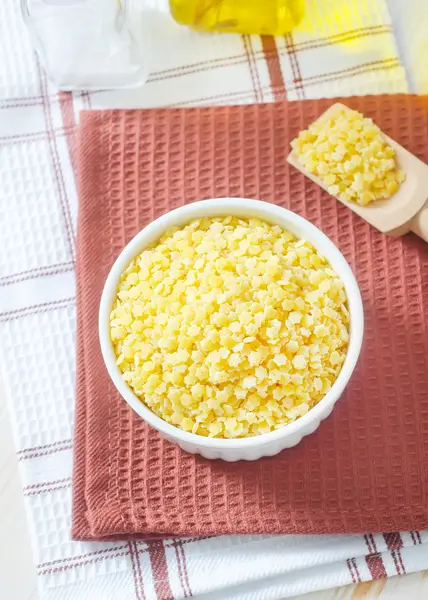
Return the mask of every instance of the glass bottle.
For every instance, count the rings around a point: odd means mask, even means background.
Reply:
[[[177,22],[198,29],[212,31],[231,32],[244,34],[277,35],[283,35],[291,31],[302,19],[304,12],[304,0],[169,0],[172,15]]]

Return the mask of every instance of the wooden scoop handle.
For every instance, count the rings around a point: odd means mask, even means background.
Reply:
[[[414,216],[410,224],[411,231],[412,231],[421,238],[428,243],[428,200],[420,211]]]

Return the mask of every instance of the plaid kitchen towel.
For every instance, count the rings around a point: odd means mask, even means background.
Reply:
[[[75,369],[75,289],[74,280],[77,201],[74,173],[75,151],[72,133],[80,108],[240,103],[354,94],[408,92],[409,71],[405,71],[397,53],[392,24],[384,1],[307,0],[306,19],[291,35],[276,39],[253,37],[202,35],[177,27],[165,18],[159,34],[154,70],[144,89],[127,92],[58,94],[39,67],[22,24],[17,0],[4,0],[0,5],[0,222],[2,237],[0,256],[0,337],[2,384],[8,396],[42,599],[54,600],[175,599],[193,596],[206,599],[274,599],[318,589],[428,568],[427,535],[423,532],[349,536],[238,536],[204,539],[172,539],[168,541],[91,543],[71,542],[71,483]],[[428,26],[428,11],[421,5],[418,20]]]

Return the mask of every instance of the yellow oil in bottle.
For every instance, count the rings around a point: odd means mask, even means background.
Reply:
[[[171,14],[177,22],[198,29],[213,31],[233,32],[245,34],[276,35],[282,35],[291,31],[301,21],[304,11],[304,0],[170,0]]]

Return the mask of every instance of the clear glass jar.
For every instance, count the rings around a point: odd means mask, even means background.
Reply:
[[[21,11],[32,41],[42,65],[55,85],[61,90],[126,88],[140,86],[145,83],[149,73],[150,40],[149,35],[150,28],[145,19],[146,14],[137,3],[126,0],[21,0]]]

